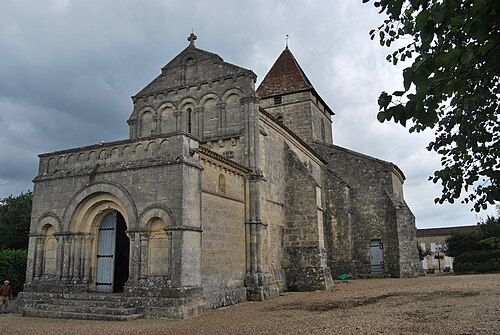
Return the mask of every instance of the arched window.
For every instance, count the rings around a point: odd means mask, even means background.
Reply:
[[[282,125],[283,125],[284,121],[282,114],[281,116],[280,114],[277,118],[277,122]]]
[[[220,174],[218,183],[219,189],[222,193],[226,193],[226,187],[225,176],[222,174]]]
[[[192,110],[193,109],[189,108],[187,110],[187,129],[188,133],[192,133]]]

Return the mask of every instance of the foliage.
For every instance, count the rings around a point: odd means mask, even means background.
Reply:
[[[28,245],[28,235],[30,227],[30,221],[32,205],[32,200],[33,196],[31,190],[16,196],[9,195],[11,196],[0,200],[0,249],[5,249],[9,248],[14,249],[27,249]]]
[[[420,244],[417,243],[417,248],[419,256],[420,261],[424,260],[426,256],[431,254],[430,250],[429,249],[425,249],[425,250],[421,248]]]
[[[0,251],[0,279],[3,285],[3,280],[9,280],[11,286],[14,294],[15,295],[21,291],[22,291],[23,285],[25,281],[26,270],[27,256],[27,250],[21,250],[5,249]]]
[[[436,138],[426,148],[440,154],[442,168],[428,179],[443,185],[441,197],[435,199],[436,203],[453,202],[462,196],[464,190],[466,194],[462,202],[472,204],[475,211],[479,211],[500,200],[500,118],[499,113],[500,85],[500,0],[375,0],[373,4],[388,16],[382,25],[370,32],[371,38],[378,37],[382,46],[396,46],[396,50],[387,56],[387,60],[396,65],[399,61],[412,60],[413,64],[403,70],[403,89],[392,93],[382,92],[378,100],[379,108],[378,118],[380,122],[392,120],[405,126],[409,120],[413,125],[410,132],[434,129]]]
[[[497,244],[500,239],[500,216],[496,218],[492,217],[488,217],[485,222],[479,225],[477,230],[466,234],[455,234],[448,238],[446,242],[448,247],[447,255],[454,258],[454,271],[458,273],[475,272],[496,272],[500,271],[500,246]]]

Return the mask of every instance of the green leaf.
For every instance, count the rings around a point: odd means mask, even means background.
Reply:
[[[378,104],[380,109],[386,109],[392,100],[392,96],[390,95],[386,92],[382,92],[379,97],[378,100]]]
[[[378,121],[382,123],[386,120],[385,115],[385,113],[383,112],[379,112],[377,115],[377,117]]]
[[[425,27],[429,18],[430,14],[430,11],[428,10],[423,10],[417,15],[416,20],[416,29],[422,31]]]
[[[410,87],[413,80],[413,73],[412,68],[407,68],[403,70],[404,86],[405,92],[409,90]]]

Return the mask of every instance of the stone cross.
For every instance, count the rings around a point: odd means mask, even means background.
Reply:
[[[194,46],[194,42],[197,38],[197,36],[192,32],[187,39],[190,43],[191,46]]]

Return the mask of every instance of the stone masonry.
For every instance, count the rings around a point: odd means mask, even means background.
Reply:
[[[39,171],[35,179],[26,282],[19,305],[25,315],[93,319],[131,319],[143,316],[183,318],[205,313],[208,309],[231,305],[242,301],[270,299],[285,291],[329,290],[334,277],[345,272],[360,276],[383,275],[400,277],[417,275],[420,269],[415,239],[415,219],[403,197],[404,174],[396,165],[334,145],[332,137],[332,111],[319,95],[287,47],[279,57],[259,87],[255,88],[256,76],[252,71],[226,62],[219,56],[195,47],[196,35],[190,34],[188,46],[161,69],[161,74],[132,98],[133,109],[128,121],[130,139],[39,155]]]

